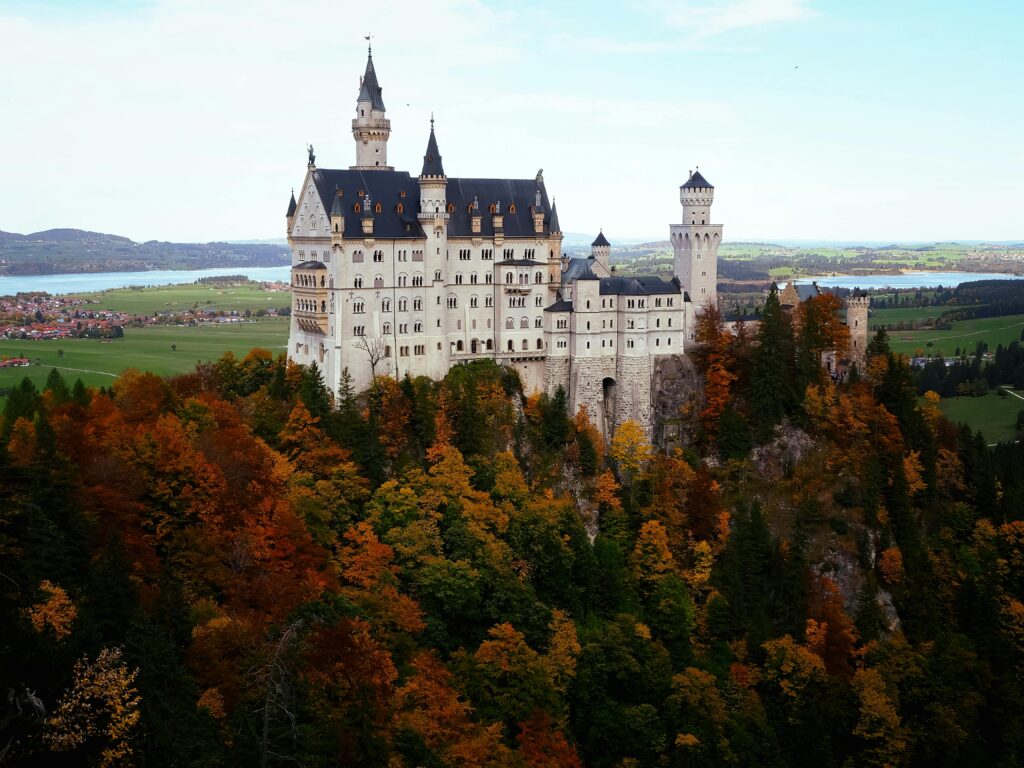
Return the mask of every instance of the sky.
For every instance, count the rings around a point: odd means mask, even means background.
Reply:
[[[313,143],[320,167],[347,167],[356,161],[350,126],[369,34],[391,129],[389,163],[418,174],[433,112],[445,170],[451,176],[532,178],[541,167],[564,231],[667,240],[669,224],[681,219],[677,190],[695,167],[717,188],[712,219],[724,225],[725,240],[931,241],[1024,239],[1024,4],[1017,0],[638,0],[616,3],[581,0],[494,2],[484,0],[264,2],[260,0],[0,0],[0,230],[23,232],[67,226],[124,235],[136,240],[196,241],[283,238],[288,195],[305,177],[306,143]]]

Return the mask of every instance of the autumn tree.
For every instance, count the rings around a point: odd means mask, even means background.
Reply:
[[[720,313],[716,305],[709,303],[698,316],[695,340],[703,346],[699,357],[705,380],[704,392],[705,406],[700,415],[702,425],[709,438],[714,440],[718,433],[719,422],[732,397],[732,386],[736,379],[735,373],[731,370],[733,365],[731,339],[723,326]]]

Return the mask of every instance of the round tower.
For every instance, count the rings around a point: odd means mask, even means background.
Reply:
[[[360,91],[357,98],[356,115],[352,122],[352,130],[356,145],[356,164],[350,168],[356,170],[393,170],[387,163],[387,144],[390,134],[390,121],[386,119],[381,87],[379,86],[372,58],[372,49],[370,49],[364,75],[360,81]]]
[[[712,224],[710,209],[714,199],[714,187],[698,171],[691,171],[688,181],[680,186],[680,201],[682,208],[682,223],[670,225],[670,237],[674,252],[674,273],[689,296],[686,337],[693,340],[696,315],[705,305],[717,303],[717,255],[722,235],[722,224]]]

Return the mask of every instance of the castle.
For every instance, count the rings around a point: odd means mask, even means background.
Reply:
[[[628,418],[650,428],[654,371],[659,357],[683,354],[694,333],[696,315],[704,304],[716,302],[717,256],[723,226],[710,223],[714,189],[697,171],[680,187],[682,222],[670,226],[675,265],[671,282],[652,276],[616,276],[609,264],[610,243],[601,232],[593,242],[589,258],[562,258],[562,229],[541,173],[525,179],[447,177],[432,120],[421,170],[418,177],[388,166],[387,145],[391,129],[370,51],[360,86],[352,128],[357,162],[347,170],[318,168],[310,146],[308,168],[297,198],[293,192],[287,211],[288,242],[292,253],[292,318],[288,347],[289,358],[300,364],[316,363],[335,393],[346,368],[357,391],[368,387],[374,375],[443,377],[452,366],[486,357],[518,371],[527,392],[566,390],[573,414],[584,405],[606,435]]]

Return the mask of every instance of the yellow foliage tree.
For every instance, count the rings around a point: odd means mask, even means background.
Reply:
[[[611,445],[610,453],[624,476],[631,478],[644,469],[652,454],[652,446],[647,440],[644,430],[636,421],[627,420],[616,428]]]
[[[77,615],[77,608],[64,589],[48,580],[43,580],[39,586],[39,591],[44,595],[44,599],[27,609],[26,613],[35,631],[41,635],[48,629],[52,631],[57,640],[61,640],[71,634],[71,627]]]
[[[59,701],[51,716],[45,722],[43,741],[51,750],[60,752],[72,750],[95,738],[103,742],[99,765],[104,768],[130,764],[133,753],[132,733],[140,719],[139,706],[141,699],[134,685],[138,670],[129,671],[123,661],[120,648],[104,648],[93,663],[85,656],[75,664],[73,685]]]
[[[888,693],[881,674],[876,669],[860,669],[854,674],[853,687],[860,701],[859,718],[853,733],[863,741],[864,746],[859,755],[859,765],[893,768],[904,763],[907,740],[905,730],[901,725],[897,708]]]

